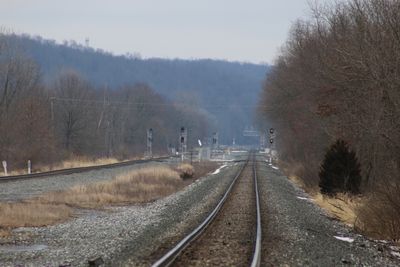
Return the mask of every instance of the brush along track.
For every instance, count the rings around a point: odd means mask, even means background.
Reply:
[[[255,200],[258,196],[256,183],[255,164],[254,159],[251,164],[246,163],[244,167],[240,172],[226,193],[226,200],[219,212],[215,217],[211,224],[207,227],[208,223],[203,222],[204,228],[199,227],[193,232],[185,238],[173,249],[152,266],[167,266],[171,264],[177,266],[258,266],[260,257],[261,231],[261,227],[259,214],[259,203]],[[190,243],[194,239],[202,232],[201,236],[196,240]],[[198,235],[193,233],[199,230]],[[225,201],[224,197],[221,202]]]

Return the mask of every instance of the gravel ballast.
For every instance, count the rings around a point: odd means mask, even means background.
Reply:
[[[148,204],[119,207],[111,207],[101,210],[78,210],[76,217],[58,225],[36,228],[15,228],[13,238],[0,238],[0,266],[88,266],[88,260],[101,257],[105,266],[148,266],[153,263],[202,221],[215,206],[243,163],[229,163],[227,167],[223,168],[219,173],[202,178],[191,184],[175,194]],[[263,231],[262,254],[262,266],[400,266],[400,261],[393,252],[396,248],[391,248],[389,244],[373,241],[356,233],[352,229],[333,219],[313,202],[311,198],[278,170],[261,161],[263,157],[258,157],[258,177],[261,202]],[[90,178],[76,178],[78,183],[98,181],[98,174],[84,173]],[[60,182],[57,188],[71,187],[71,183],[66,177],[60,177],[53,182]],[[27,193],[22,195],[35,195],[38,190],[27,188],[16,189],[16,192]],[[48,181],[43,181],[44,191],[48,191],[55,185],[47,185]],[[104,179],[110,179],[117,174],[113,173],[104,174]],[[221,266],[228,262],[221,259]],[[0,187],[9,184],[4,182]],[[34,184],[23,184],[28,187]],[[19,182],[35,182],[28,180]],[[111,170],[97,170],[106,172]]]
[[[254,183],[252,168],[253,164],[248,164],[241,175],[236,182],[231,192],[224,205],[212,223],[207,228],[198,239],[188,246],[171,266],[249,266],[252,259],[256,228],[256,211]]]
[[[240,165],[232,163],[230,167],[224,168],[220,173],[202,178],[173,195],[145,205],[138,205],[122,207],[113,207],[102,211],[94,210],[82,210],[79,216],[64,223],[53,226],[37,228],[20,228],[15,230],[15,236],[10,243],[0,245],[0,266],[88,266],[88,260],[100,257],[105,262],[104,266],[148,265],[156,260],[158,255],[155,251],[165,250],[174,242],[181,237],[206,216],[226,189]]]
[[[320,208],[316,205],[306,193],[295,185],[279,171],[262,162],[259,166],[259,181],[261,200],[263,231],[263,237],[262,266],[400,266],[400,261],[392,255],[387,246],[379,242],[372,241],[352,231],[352,229],[331,218]]]

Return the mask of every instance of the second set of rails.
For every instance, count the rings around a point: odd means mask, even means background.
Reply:
[[[243,165],[242,165],[216,206],[200,224],[157,261],[152,265],[153,267],[170,266],[249,266],[253,267],[260,266],[262,233],[261,218],[260,199],[257,180],[257,162],[255,159],[255,154],[251,153]]]
[[[132,160],[119,162],[115,163],[100,165],[87,166],[83,167],[78,167],[62,169],[48,171],[28,174],[14,175],[4,176],[0,176],[0,183],[3,182],[32,179],[38,178],[42,178],[60,175],[68,175],[70,174],[88,172],[94,170],[115,168],[120,167],[146,163],[155,162],[160,162],[177,157],[167,156],[166,157],[162,157],[146,159]]]

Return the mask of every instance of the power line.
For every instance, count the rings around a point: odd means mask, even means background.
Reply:
[[[99,100],[79,99],[69,98],[51,97],[51,101],[52,100],[63,102],[75,102],[86,103],[97,104],[103,106],[152,106],[159,107],[163,106],[180,107],[193,107],[192,105],[184,103],[168,103],[146,102],[133,102],[111,101],[107,101],[105,104],[104,100]],[[231,105],[225,104],[219,104],[217,105],[211,105],[199,106],[199,108],[207,109],[220,108],[250,108],[254,109],[261,108],[267,108],[267,105],[247,105],[235,104]]]

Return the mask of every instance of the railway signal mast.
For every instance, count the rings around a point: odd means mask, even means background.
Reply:
[[[264,133],[260,133],[260,149],[263,150],[265,149],[266,145],[266,137]]]
[[[269,139],[270,147],[269,151],[270,157],[270,162],[272,165],[272,158],[273,154],[272,152],[275,148],[275,139],[276,135],[275,130],[274,128],[270,128],[269,133]]]
[[[180,132],[180,137],[179,137],[182,159],[183,162],[184,156],[185,152],[186,154],[187,148],[187,129],[185,127],[181,127]]]
[[[212,143],[213,149],[217,149],[219,144],[218,132],[214,132],[213,134]]]

